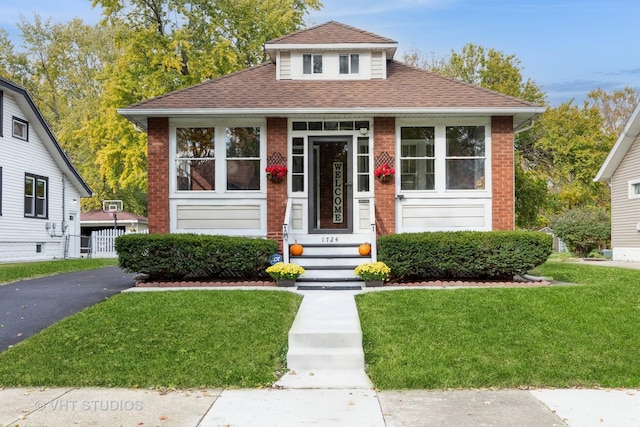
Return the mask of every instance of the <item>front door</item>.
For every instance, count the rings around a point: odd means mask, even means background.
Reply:
[[[352,176],[351,172],[352,156],[352,137],[309,137],[310,148],[309,165],[310,176],[309,223],[309,233],[352,233]]]

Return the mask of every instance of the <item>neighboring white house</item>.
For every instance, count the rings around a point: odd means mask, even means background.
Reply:
[[[90,188],[75,169],[57,141],[51,130],[26,89],[0,77],[0,262],[43,260],[68,257],[73,258],[80,257],[80,198],[92,196]]]
[[[613,256],[613,260],[630,261],[640,261],[640,104],[632,115],[598,173],[594,181],[609,182],[611,189],[611,233]]]

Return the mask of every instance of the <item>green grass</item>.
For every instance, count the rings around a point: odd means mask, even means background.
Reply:
[[[181,291],[120,294],[61,321],[33,337],[0,354],[0,386],[95,386],[118,387],[252,387],[271,384],[282,372],[286,364],[287,336],[301,300],[300,296],[288,292],[224,291]]]
[[[24,279],[47,276],[62,273],[100,268],[108,266],[118,265],[118,259],[74,259],[72,260],[62,260],[35,262],[14,263],[0,264],[0,285]]]
[[[634,387],[640,387],[640,332],[640,270],[634,270],[552,262],[548,262],[531,273],[583,285],[539,288],[423,290],[372,293],[356,296],[362,325],[365,355],[369,375],[376,386],[382,389],[425,389],[501,387]]]

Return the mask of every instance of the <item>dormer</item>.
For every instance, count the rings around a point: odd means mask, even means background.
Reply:
[[[397,49],[397,42],[335,21],[330,22],[269,41],[265,45],[265,50],[276,67],[276,80],[362,80],[387,79],[386,63],[393,58]]]

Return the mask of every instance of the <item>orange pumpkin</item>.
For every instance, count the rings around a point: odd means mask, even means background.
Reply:
[[[303,246],[297,243],[297,241],[295,241],[295,244],[290,246],[290,254],[294,256],[301,256],[303,252]]]
[[[371,245],[368,243],[363,243],[365,244],[362,244],[358,247],[358,251],[361,256],[368,256],[371,252]]]

